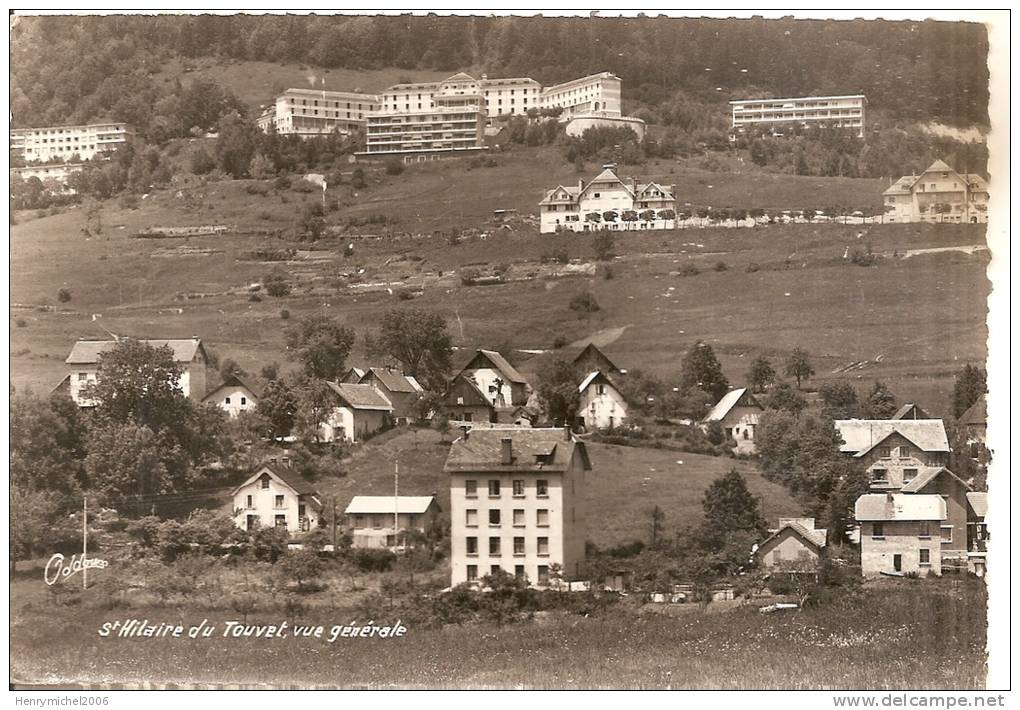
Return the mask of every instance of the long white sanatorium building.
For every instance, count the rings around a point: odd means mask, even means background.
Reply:
[[[839,96],[815,96],[791,98],[739,100],[729,102],[732,109],[732,130],[741,132],[749,126],[766,126],[777,132],[799,125],[824,124],[857,130],[858,137],[864,137],[865,123],[866,97],[862,94]]]
[[[566,230],[578,232],[603,230],[666,229],[675,227],[675,186],[662,186],[656,182],[638,183],[632,178],[625,181],[616,174],[614,166],[605,166],[602,172],[588,183],[580,179],[577,185],[560,185],[548,192],[540,203],[540,233],[551,233]]]
[[[127,142],[131,133],[127,124],[112,122],[95,124],[18,129],[10,129],[10,152],[20,154],[28,163],[55,160],[67,162],[74,158],[78,161],[90,160],[97,155],[112,152]]]
[[[482,149],[485,124],[501,116],[525,116],[530,109],[559,109],[568,134],[596,125],[628,125],[642,137],[645,124],[638,118],[621,116],[621,79],[607,71],[547,87],[528,77],[492,79],[483,74],[479,80],[463,71],[442,81],[395,84],[380,94],[289,89],[264,110],[257,123],[265,131],[272,125],[278,133],[310,136],[327,134],[336,130],[346,134],[360,128],[366,131],[366,149],[358,154],[364,157],[386,157],[395,155],[411,162],[459,152],[469,153]]]

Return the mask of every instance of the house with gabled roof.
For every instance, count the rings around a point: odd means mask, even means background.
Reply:
[[[367,369],[356,367],[350,367],[347,371],[339,380],[339,382],[351,384],[359,384],[361,380],[367,373]]]
[[[328,382],[326,384],[336,397],[334,408],[319,427],[319,439],[323,442],[358,442],[387,427],[392,423],[393,405],[378,389],[371,385]]]
[[[940,495],[886,492],[861,495],[855,503],[854,514],[860,526],[861,570],[864,577],[874,577],[883,574],[901,575],[909,573],[941,575],[943,555],[938,531],[947,517],[946,502]]]
[[[580,372],[588,373],[599,371],[609,376],[615,376],[623,373],[624,371],[617,367],[615,363],[599,348],[592,343],[588,343],[580,353],[572,359],[572,366]]]
[[[615,165],[606,165],[600,173],[587,183],[580,179],[576,185],[559,185],[547,192],[539,204],[541,234],[566,230],[578,232],[601,230],[668,229],[675,227],[676,214],[675,186],[651,182],[640,184],[633,178],[624,181],[617,174]]]
[[[918,405],[914,403],[906,403],[897,410],[891,418],[896,420],[911,419],[930,419],[931,417]]]
[[[389,368],[370,367],[358,380],[358,384],[366,384],[375,387],[389,400],[393,407],[393,416],[396,424],[406,424],[417,419],[416,405],[420,396],[424,390],[414,377],[408,376],[397,370]]]
[[[202,400],[202,404],[214,404],[227,413],[229,417],[233,418],[246,411],[253,411],[257,405],[259,396],[258,388],[239,376],[231,375],[224,380],[220,385],[208,393]]]
[[[973,173],[959,173],[941,160],[937,160],[919,175],[903,176],[884,191],[884,220],[888,222],[987,223],[989,190],[987,181],[983,176]]]
[[[843,441],[839,451],[860,461],[868,473],[871,488],[876,490],[899,489],[925,469],[949,465],[950,446],[944,424],[941,419],[915,419],[881,420],[851,419],[847,420],[836,420],[834,424]]]
[[[777,527],[753,550],[754,558],[761,567],[767,571],[789,573],[816,572],[827,544],[827,530],[815,528],[815,518],[780,518]]]
[[[395,549],[401,546],[401,533],[407,531],[426,532],[441,512],[435,496],[377,496],[355,495],[344,510],[353,548],[386,548]]]
[[[496,409],[527,405],[532,389],[528,380],[497,351],[479,349],[467,364],[460,371],[457,375],[469,377],[475,383],[486,399]]]
[[[233,518],[236,525],[243,530],[252,531],[260,527],[275,527],[284,529],[291,533],[306,532],[320,525],[320,516],[323,507],[321,499],[313,486],[289,466],[276,463],[265,463],[255,469],[252,474],[232,491],[233,509]]]
[[[208,358],[201,340],[196,337],[186,339],[145,339],[139,341],[155,348],[167,347],[171,350],[173,358],[183,369],[177,384],[184,396],[196,400],[202,398],[206,393],[206,370]],[[75,343],[65,361],[69,370],[67,390],[74,401],[81,407],[92,407],[97,404],[82,395],[85,387],[96,382],[98,378],[100,355],[110,351],[123,339],[105,340],[94,340],[80,339]]]
[[[959,419],[959,423],[964,426],[967,432],[968,439],[968,443],[984,445],[986,443],[987,423],[987,405],[985,396],[981,396],[963,413]]]
[[[542,588],[555,583],[555,565],[561,569],[564,581],[582,577],[586,535],[586,493],[588,477],[592,467],[585,444],[564,428],[469,428],[451,446],[444,470],[450,476],[451,504],[451,565],[452,585],[480,582],[484,577],[500,570]]]
[[[764,409],[748,388],[740,388],[728,391],[708,413],[702,422],[703,427],[715,421],[722,427],[727,439],[732,441],[735,452],[753,454],[756,450],[754,440],[754,435],[760,416]]]
[[[597,370],[587,374],[579,386],[579,401],[576,416],[576,422],[578,426],[588,431],[599,429],[610,429],[626,425],[628,417],[628,405],[625,398],[612,379],[603,372]]]

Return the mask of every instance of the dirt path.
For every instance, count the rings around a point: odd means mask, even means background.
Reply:
[[[592,343],[598,347],[604,347],[614,342],[621,337],[630,324],[600,331],[573,342],[568,346],[574,348],[582,348]]]
[[[967,245],[965,246],[957,246],[933,248],[913,249],[905,251],[901,253],[901,258],[907,258],[917,255],[957,251],[969,254],[973,254],[979,251],[988,251],[987,245]]]

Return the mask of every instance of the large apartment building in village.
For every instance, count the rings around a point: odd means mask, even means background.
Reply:
[[[450,477],[451,503],[451,585],[475,581],[500,570],[538,586],[548,586],[558,573],[567,581],[582,576],[585,553],[585,501],[588,473],[593,469],[584,443],[576,439],[567,428],[465,428],[464,435],[452,443],[444,470]]]

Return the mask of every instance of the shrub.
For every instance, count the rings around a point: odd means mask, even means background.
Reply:
[[[760,271],[760,265],[755,262],[751,262],[746,268],[746,273],[754,273]]]
[[[18,318],[16,321],[16,326],[20,328],[22,328],[27,327],[27,323],[25,319],[23,318]]]
[[[715,264],[714,269],[717,272],[723,272],[728,270],[728,266],[724,261],[720,261]]]
[[[558,335],[553,341],[552,345],[553,349],[560,349],[564,347],[569,343],[566,337],[562,335]]]
[[[384,168],[387,175],[401,175],[404,171],[404,164],[397,158],[390,158],[385,161]]]
[[[320,189],[318,186],[307,180],[303,179],[294,182],[291,187],[293,191],[300,193],[308,194]]]
[[[268,295],[272,297],[282,297],[291,294],[291,286],[287,279],[287,275],[281,271],[277,267],[263,278],[263,284]]]
[[[615,272],[612,266],[608,265],[604,265],[600,270],[602,277],[606,280],[612,280],[615,276]]]
[[[248,300],[251,302],[255,302],[257,303],[262,301],[262,300],[261,296],[257,293],[251,293],[249,296]]]
[[[269,190],[268,186],[263,183],[256,182],[254,183],[250,183],[246,185],[245,190],[248,194],[255,195],[267,195]]]
[[[388,571],[396,559],[396,555],[388,549],[359,548],[354,550],[351,555],[351,560],[359,570],[367,572],[374,571]]]
[[[280,312],[280,316],[282,320],[287,320],[289,319],[291,314],[290,313],[288,309],[282,309]]]
[[[283,176],[281,175],[274,180],[274,188],[279,191],[280,190],[285,190],[291,188],[291,180],[289,176]]]
[[[272,214],[267,210],[263,210],[258,213],[257,217],[261,220],[266,221],[270,220],[272,218]]]
[[[878,261],[878,255],[873,253],[869,245],[865,250],[855,249],[851,256],[851,262],[856,265],[861,266],[872,266]]]
[[[573,310],[580,313],[590,313],[599,311],[600,307],[594,296],[588,290],[575,295],[571,300],[569,306]]]
[[[274,527],[257,528],[250,540],[250,548],[257,559],[274,563],[286,553],[289,535],[285,529]]]
[[[358,167],[353,170],[351,180],[351,185],[356,189],[364,189],[367,185],[363,168]]]
[[[684,265],[678,270],[678,274],[683,277],[694,276],[698,275],[700,272],[698,268],[693,264],[688,263]]]
[[[59,288],[57,295],[58,301],[62,303],[66,303],[70,301],[72,297],[70,291],[66,288]]]

